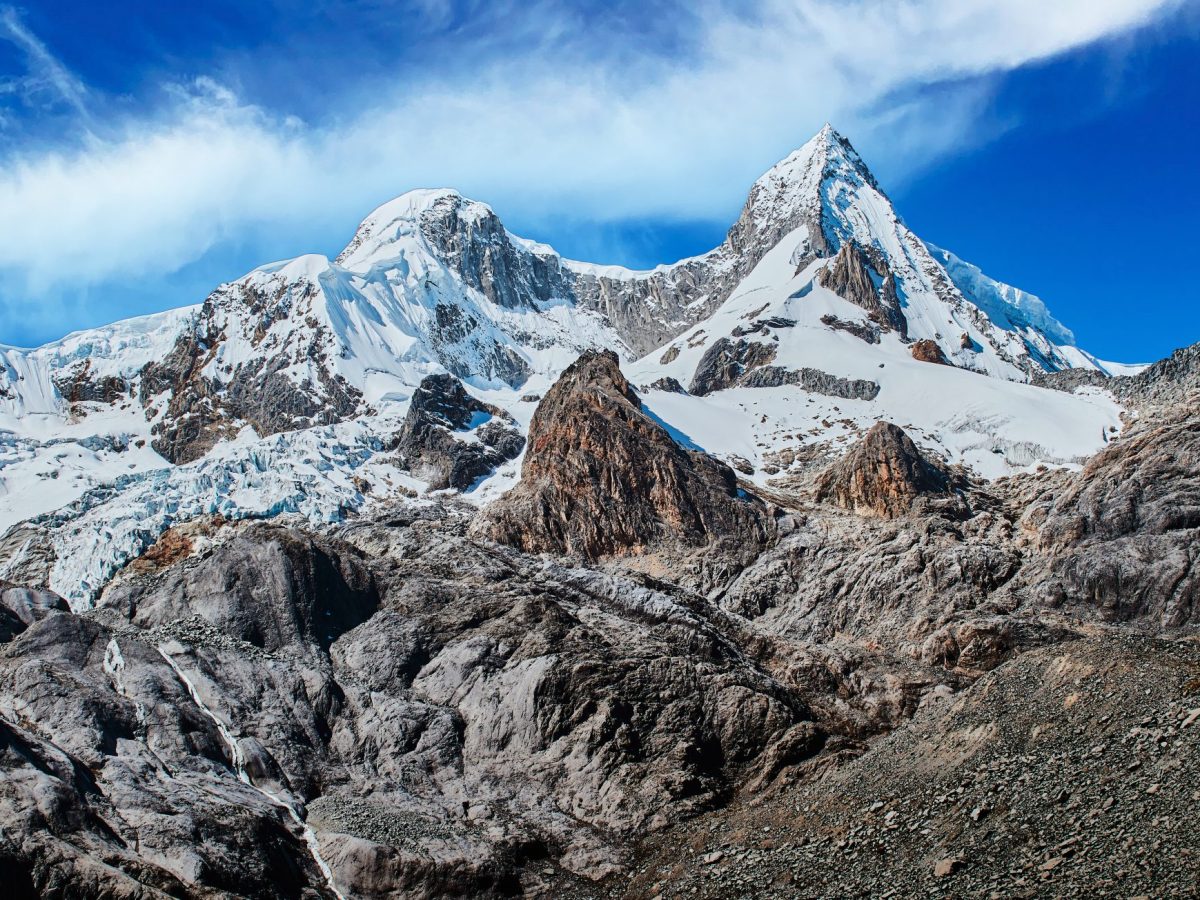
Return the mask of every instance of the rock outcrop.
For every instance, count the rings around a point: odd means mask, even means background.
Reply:
[[[215,292],[201,307],[196,321],[179,335],[170,354],[145,366],[140,373],[140,400],[150,416],[165,412],[152,428],[154,448],[171,463],[184,464],[203,457],[217,442],[236,436],[242,424],[248,424],[261,436],[345,420],[356,413],[363,395],[325,365],[333,341],[322,328],[290,334],[276,352],[217,370],[212,365],[220,345],[228,340],[230,321],[267,323],[286,318],[292,297],[285,295],[273,297],[247,287],[236,293]],[[316,381],[299,382],[289,370],[299,363],[312,367]]]
[[[669,376],[658,379],[645,387],[646,390],[656,390],[666,392],[684,394],[686,390],[678,380]]]
[[[821,320],[823,324],[832,329],[845,331],[870,344],[880,344],[880,328],[872,324],[854,321],[844,320],[832,314],[824,314]]]
[[[622,373],[615,353],[587,353],[569,367],[543,399],[532,420],[520,485],[488,509],[475,532],[529,552],[570,553],[593,561],[605,556],[641,555],[655,548],[705,548],[710,558],[749,561],[767,539],[770,521],[762,505],[739,491],[733,470],[700,451],[683,449],[645,408]]]
[[[11,639],[35,623],[53,614],[67,611],[69,608],[65,600],[53,592],[43,589],[24,587],[0,580],[0,643]]]
[[[396,440],[396,449],[407,467],[433,490],[451,488],[462,491],[468,489],[498,466],[520,455],[525,445],[524,437],[507,423],[502,411],[474,399],[453,374],[428,375],[414,393],[404,423]],[[454,436],[472,432],[470,441]]]
[[[1200,417],[1194,408],[1185,408],[1168,418],[1146,423],[1093,458],[1059,496],[1029,510],[1027,525],[1037,528],[1040,546],[1051,555],[1054,578],[1047,580],[1045,589],[1054,603],[1083,603],[1098,607],[1114,620],[1145,619],[1167,628],[1200,621],[1200,426]]]
[[[701,396],[738,385],[748,372],[772,362],[778,350],[774,344],[739,339],[734,341],[724,337],[712,344],[701,358],[688,389],[692,395]]]
[[[928,339],[922,339],[914,342],[909,349],[913,359],[918,361],[947,366],[951,365],[941,348],[935,341]]]
[[[871,428],[860,442],[843,458],[830,467],[818,480],[816,496],[819,501],[828,502],[862,515],[892,518],[909,513],[919,498],[930,495],[946,495],[952,490],[952,479],[944,468],[926,459],[902,429],[890,422],[879,422]]]
[[[880,264],[884,271],[879,273],[867,259],[861,247],[854,240],[843,244],[831,263],[821,270],[818,276],[818,282],[846,300],[864,309],[878,326],[885,331],[894,330],[903,338],[907,336],[907,321],[903,313],[896,291],[895,280],[885,264]],[[881,280],[878,287],[875,279]]]
[[[850,379],[833,375],[807,366],[799,370],[792,370],[779,366],[763,366],[750,372],[739,381],[741,385],[747,387],[776,387],[786,385],[795,385],[806,391],[846,399],[872,400],[879,395],[880,387],[878,383],[863,379]]]

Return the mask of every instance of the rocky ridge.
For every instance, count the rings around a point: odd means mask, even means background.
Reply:
[[[265,267],[217,290],[202,306],[77,335],[32,352],[0,347],[0,413],[8,424],[63,418],[63,436],[0,431],[1,470],[12,503],[48,501],[0,541],[0,874],[17,896],[614,896],[924,892],[1096,894],[1127,878],[1148,892],[1181,890],[1196,869],[1185,811],[1193,730],[1200,449],[1195,347],[1129,377],[1043,373],[1089,359],[1039,303],[911,235],[849,143],[828,128],[757,181],[727,240],[711,253],[646,273],[575,263],[507,232],[493,210],[450,191],[415,191],[372,212],[336,261],[311,256]],[[1114,762],[1128,774],[1115,815],[1094,788]],[[1134,858],[1161,849],[1177,858],[1172,871]],[[97,480],[68,488],[73,465]]]
[[[483,514],[451,500],[396,503],[389,513],[312,533],[252,522],[213,524],[204,541],[172,537],[110,583],[91,612],[72,613],[52,595],[6,587],[3,607],[25,617],[0,650],[1,861],[20,895],[70,896],[81,888],[132,898],[147,889],[182,895],[307,896],[642,896],[670,890],[709,895],[875,894],[883,882],[944,894],[980,889],[1086,895],[1125,878],[1168,890],[1196,871],[1185,811],[1199,663],[1192,649],[1193,582],[1165,609],[1127,573],[1114,581],[1122,615],[1086,592],[1065,603],[1073,571],[1060,560],[1095,541],[1189,538],[1190,519],[1177,517],[1199,471],[1168,451],[1189,452],[1195,408],[1171,422],[1144,421],[1081,472],[1036,473],[981,486],[924,455],[900,428],[882,423],[813,482],[810,496],[744,497],[730,471],[655,421],[609,354],[587,353],[539,401],[519,486]],[[447,380],[418,404],[423,419],[451,432],[480,413]],[[1112,772],[1115,759],[1128,784],[1111,805],[1078,771]],[[1170,871],[1136,862],[1147,834],[1181,858]],[[1087,829],[1045,822],[1044,806],[1087,812]],[[1161,572],[1147,562],[1138,576],[1151,585]]]
[[[725,565],[729,559],[749,561],[770,536],[770,516],[762,505],[740,493],[732,469],[701,452],[682,448],[665,428],[646,412],[613,353],[588,353],[569,368],[540,403],[532,421],[520,485],[485,510],[474,532],[526,552],[568,554],[594,561],[607,556],[644,555],[657,550],[700,551]]]

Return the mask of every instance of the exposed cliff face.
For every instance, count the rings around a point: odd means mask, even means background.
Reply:
[[[452,375],[432,375],[426,377],[413,395],[403,426],[397,438],[396,448],[408,468],[434,490],[448,488],[466,490],[501,464],[518,456],[526,444],[524,437],[506,421],[502,411],[474,399]]]
[[[932,340],[922,339],[913,343],[911,347],[911,354],[914,360],[941,365],[951,365],[940,346]]]
[[[712,344],[700,360],[689,387],[689,392],[694,395],[701,396],[738,385],[748,373],[773,361],[778,350],[774,345],[757,341],[750,341],[740,338],[736,342],[724,337]]]
[[[621,372],[615,354],[589,352],[568,368],[541,402],[531,424],[520,485],[488,509],[476,532],[526,551],[576,554],[590,560],[616,555],[637,555],[664,548],[705,548],[714,557],[748,561],[768,538],[769,516],[758,502],[739,493],[733,470],[701,452],[682,448],[646,410]]]
[[[1095,605],[1112,618],[1148,620],[1162,627],[1175,627],[1200,620],[1200,444],[1200,417],[1195,408],[1184,409],[1164,420],[1146,422],[1139,430],[1093,458],[1060,495],[1030,509],[1026,525],[1037,528],[1039,545],[1051,555],[1050,569],[1055,577],[1046,579],[1045,592],[1053,602]]]
[[[190,462],[204,456],[219,440],[233,438],[243,425],[250,425],[260,437],[339,421],[361,412],[362,394],[332,368],[329,358],[339,350],[329,330],[314,322],[301,329],[285,327],[290,317],[304,314],[316,293],[312,284],[275,284],[272,290],[251,282],[223,287],[206,300],[165,358],[148,363],[140,373],[140,399],[152,421],[153,447],[175,465]]]
[[[850,241],[842,246],[833,260],[818,276],[820,283],[845,299],[867,311],[873,321],[882,329],[896,331],[903,337],[907,337],[907,324],[896,293],[895,280],[885,263],[881,264],[884,271],[872,274],[869,270],[871,264],[856,242]]]
[[[949,473],[939,465],[926,459],[902,429],[890,422],[879,422],[869,430],[862,440],[845,457],[834,464],[818,481],[816,495],[818,500],[830,502],[859,514],[890,518],[904,515],[911,511],[918,498],[928,495],[947,495],[953,485]]]

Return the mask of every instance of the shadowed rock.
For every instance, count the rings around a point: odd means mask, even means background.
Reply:
[[[767,515],[755,501],[741,497],[731,468],[699,451],[684,450],[644,408],[620,370],[615,353],[587,352],[566,371],[542,401],[532,420],[521,484],[487,510],[476,532],[530,552],[572,553],[591,559],[614,555],[638,555],[660,545],[708,546],[718,544],[738,559],[750,559],[767,538]]]
[[[747,373],[774,360],[777,350],[775,345],[741,339],[735,342],[722,337],[712,345],[701,358],[688,390],[692,395],[701,396],[737,385]]]
[[[818,282],[844,299],[866,310],[879,327],[885,330],[896,330],[902,337],[907,335],[907,321],[901,309],[895,286],[894,278],[886,268],[881,285],[877,288],[869,268],[870,264],[856,242],[850,241],[843,245],[830,265],[820,271]]]
[[[465,490],[503,463],[518,456],[524,447],[524,440],[518,432],[497,420],[498,410],[473,398],[452,374],[428,375],[415,392],[403,426],[397,440],[397,449],[414,475],[426,481],[431,489],[451,488]],[[464,432],[477,427],[478,442],[467,442],[454,437],[452,431]],[[479,427],[478,420],[489,420]]]
[[[1200,544],[1200,418],[1193,409],[1165,422],[1159,421],[1113,444],[1089,462],[1067,490],[1046,509],[1031,509],[1026,521],[1040,526],[1040,545],[1053,556],[1052,570],[1057,577],[1047,584],[1051,601],[1095,604],[1113,619],[1151,618],[1164,627],[1180,626],[1200,619],[1200,577],[1196,549]]]
[[[859,514],[892,518],[908,513],[919,496],[930,494],[947,494],[951,488],[951,479],[945,470],[924,458],[910,438],[897,426],[888,422],[877,422],[867,433],[861,442],[823,474],[818,482],[816,496],[819,501],[829,502]]]
[[[336,637],[371,617],[380,602],[377,587],[359,552],[342,543],[260,524],[192,565],[173,566],[161,574],[134,578],[112,585],[104,596],[103,605],[120,611],[133,624],[146,628],[167,626],[194,614],[235,638],[270,651],[297,645],[328,647]]]
[[[0,580],[0,642],[9,640],[36,622],[53,614],[67,611],[69,608],[64,599],[51,591],[20,586]]]

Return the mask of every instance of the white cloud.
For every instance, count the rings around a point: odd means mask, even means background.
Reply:
[[[976,128],[986,86],[971,78],[1016,67],[1136,27],[1176,5],[1175,0],[908,0],[769,2],[747,18],[714,6],[695,20],[703,24],[687,58],[614,65],[609,55],[567,66],[560,58],[496,59],[452,80],[373,86],[372,101],[345,108],[321,127],[308,126],[241,103],[228,89],[207,78],[181,89],[169,110],[148,120],[127,120],[105,140],[93,138],[81,148],[8,159],[0,174],[0,269],[20,277],[34,294],[64,283],[86,284],[171,271],[196,259],[213,245],[267,227],[322,234],[322,222],[365,214],[373,206],[411,187],[452,185],[530,223],[552,215],[604,220],[636,216],[713,217],[735,208],[752,178],[830,119],[892,178],[964,139]],[[83,109],[84,88],[62,69],[61,96]],[[46,48],[24,31],[31,59]],[[932,101],[922,88],[948,84]],[[0,14],[11,34],[20,21]]]

